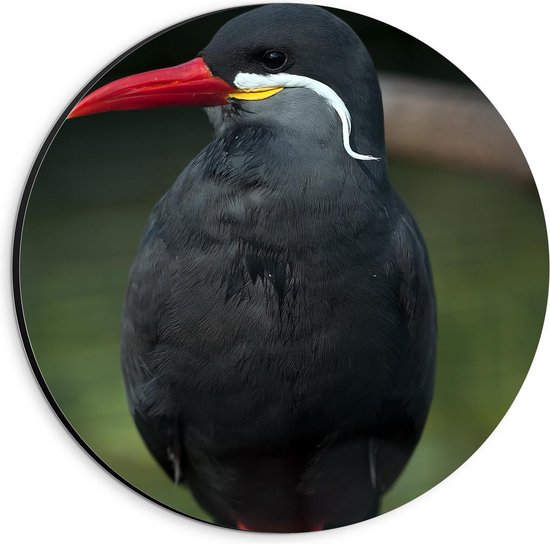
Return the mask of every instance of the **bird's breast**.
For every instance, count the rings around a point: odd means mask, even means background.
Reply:
[[[393,359],[397,358],[401,323],[395,313],[397,291],[384,271],[388,256],[390,226],[375,237],[369,236],[371,220],[364,200],[357,198],[351,180],[332,179],[332,186],[322,177],[293,180],[293,186],[276,186],[272,178],[248,175],[245,182],[227,169],[225,178],[220,174],[185,180],[170,196],[176,203],[164,209],[163,232],[175,262],[168,310],[162,315],[160,343],[166,379],[185,405],[185,414],[199,426],[215,424],[223,435],[223,429],[245,429],[249,422],[262,434],[261,429],[271,429],[271,436],[287,432],[294,425],[303,430],[305,422],[322,421],[328,429],[343,416],[365,422],[365,412],[374,413],[387,384]]]
[[[345,259],[345,252],[338,258],[313,249],[304,254],[258,247],[240,238],[220,247],[178,257],[178,279],[175,283],[170,307],[178,310],[167,313],[161,328],[163,357],[169,367],[170,381],[181,397],[188,418],[200,427],[214,425],[223,436],[224,429],[231,429],[230,441],[253,434],[261,441],[266,428],[271,437],[284,436],[295,431],[298,435],[322,422],[327,431],[343,417],[365,421],[365,412],[376,412],[380,392],[387,390],[387,374],[379,346],[387,346],[388,354],[397,343],[398,325],[386,321],[380,311],[384,279],[378,277],[379,287],[374,285],[360,259]]]

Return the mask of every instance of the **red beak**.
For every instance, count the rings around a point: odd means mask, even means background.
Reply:
[[[121,110],[142,109],[178,105],[189,105],[210,106],[227,104],[227,95],[236,89],[220,78],[214,76],[202,58],[196,58],[186,63],[173,67],[154,70],[122,78],[112,82],[94,91],[79,102],[67,117],[72,118],[102,112]]]

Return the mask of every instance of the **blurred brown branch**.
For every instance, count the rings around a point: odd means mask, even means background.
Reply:
[[[427,160],[502,174],[521,182],[532,181],[530,170],[517,142],[505,122],[493,106],[480,91],[456,85],[395,74],[383,73],[380,78],[384,105],[387,149],[390,156]]]

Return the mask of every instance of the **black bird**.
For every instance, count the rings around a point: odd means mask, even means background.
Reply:
[[[384,142],[382,104],[376,72],[365,46],[347,24],[323,9],[307,5],[277,4],[251,10],[224,25],[197,59],[179,66],[130,76],[104,86],[81,101],[69,117],[105,111],[183,104],[204,105],[215,131],[213,141],[195,157],[154,208],[130,274],[122,324],[122,363],[129,403],[136,424],[150,452],[173,480],[188,485],[199,503],[221,524],[247,530],[281,532],[309,531],[351,524],[377,515],[381,496],[401,473],[421,435],[432,397],[436,330],[434,297],[428,256],[418,227],[388,181]]]

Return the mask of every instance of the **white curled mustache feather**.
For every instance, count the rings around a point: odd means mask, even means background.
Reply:
[[[360,154],[352,150],[350,145],[351,123],[351,116],[344,102],[331,87],[314,79],[303,76],[285,73],[271,74],[266,75],[240,72],[235,78],[234,86],[242,90],[246,90],[265,87],[283,87],[306,88],[312,90],[323,98],[337,113],[342,123],[343,143],[345,150],[352,158],[365,161],[380,160],[380,158],[369,155]]]

